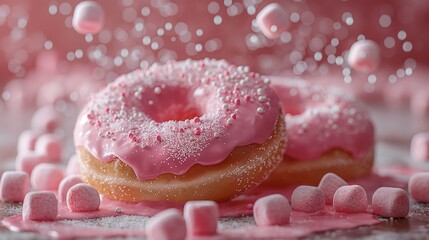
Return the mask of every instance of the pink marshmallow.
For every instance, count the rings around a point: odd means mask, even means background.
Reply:
[[[411,95],[410,109],[413,114],[414,115],[420,117],[424,117],[429,115],[429,90],[425,89],[421,89],[421,90],[416,92],[416,93]]]
[[[378,67],[380,63],[380,49],[377,43],[371,40],[359,40],[352,45],[349,51],[348,56],[348,64],[354,69],[361,72],[367,73],[374,72]]]
[[[181,240],[185,239],[186,235],[186,228],[185,221],[180,211],[176,209],[167,209],[155,215],[150,219],[146,225],[146,231],[148,239],[153,240]]]
[[[59,201],[62,202],[66,202],[67,198],[67,194],[70,188],[75,185],[81,183],[82,183],[82,181],[79,175],[70,175],[66,177],[60,182],[58,189],[58,193]]]
[[[365,190],[361,186],[357,185],[350,185],[346,186],[343,186],[337,189],[334,195],[333,204],[335,211],[345,213],[362,213],[366,212],[368,203],[367,195]]]
[[[324,175],[319,184],[318,187],[320,189],[324,192],[325,196],[325,203],[328,204],[332,204],[333,202],[333,197],[335,193],[336,190],[340,187],[348,185],[348,183],[340,177],[337,175],[333,173],[328,173]]]
[[[36,190],[57,190],[60,183],[64,177],[64,172],[63,168],[59,165],[48,163],[41,163],[36,166],[33,170],[31,175],[30,180],[32,187]]]
[[[289,19],[287,14],[281,5],[277,3],[271,3],[262,9],[258,14],[256,18],[256,22],[262,32],[267,38],[271,39],[275,39],[280,37],[281,33],[287,29],[289,25]]]
[[[75,154],[71,156],[67,164],[66,171],[66,175],[72,175],[76,174],[79,175],[80,173],[80,166],[78,156]]]
[[[42,134],[38,139],[36,143],[35,150],[38,153],[47,156],[47,158],[51,161],[57,162],[61,162],[61,159],[63,148],[62,142],[60,140],[56,135],[52,134]]]
[[[77,212],[86,212],[95,211],[99,209],[100,203],[100,196],[97,190],[91,186],[87,184],[83,183],[78,183],[70,188],[67,193],[66,202],[67,200],[67,205],[70,211]]]
[[[187,228],[188,233],[195,235],[212,235],[216,234],[217,230],[217,224],[219,216],[219,211],[217,203],[213,201],[188,201],[184,207],[184,217],[186,222]]]
[[[103,9],[97,2],[93,1],[81,1],[76,7],[74,11],[72,23],[73,27],[78,33],[85,34],[95,34],[99,32],[103,28],[104,24],[104,13]]]
[[[16,158],[15,163],[15,169],[18,171],[23,171],[30,175],[31,175],[32,172],[35,166],[38,164],[47,162],[48,160],[46,156],[35,152],[20,152]]]
[[[325,196],[322,190],[317,187],[311,186],[298,186],[293,192],[291,197],[291,201],[292,209],[299,211],[308,212],[313,212],[323,210],[325,206]]]
[[[420,173],[417,173],[412,176],[409,181],[408,186],[408,190],[413,199],[414,199],[419,202],[422,202],[429,203],[429,172],[424,172]]]
[[[58,203],[54,193],[50,192],[29,192],[25,197],[23,204],[22,216],[25,221],[31,220],[36,221],[53,221],[57,219],[58,209]]]
[[[410,153],[413,160],[422,161],[429,161],[429,132],[422,132],[414,135],[411,142]]]
[[[258,199],[255,203],[253,207],[253,214],[257,225],[261,226],[284,225],[289,223],[290,219],[291,211],[291,207],[289,202],[287,198],[282,195],[278,194],[271,194],[273,195],[266,196]]]
[[[19,135],[17,147],[17,151],[19,152],[23,152],[34,151],[36,142],[39,136],[40,135],[33,130],[27,130],[25,131],[24,131]]]
[[[407,216],[409,211],[410,205],[408,196],[406,191],[402,189],[398,188],[388,187],[381,187],[374,192],[372,199],[372,203],[373,213],[379,216],[384,217],[391,218],[389,217],[398,218],[402,218]]]
[[[60,120],[59,114],[57,112],[54,108],[54,107],[50,105],[46,105],[38,109],[33,115],[31,122],[32,129],[37,130],[43,132],[52,132],[56,130],[59,124]]]
[[[26,172],[20,171],[5,171],[2,175],[0,182],[0,200],[7,202],[22,202],[25,196],[30,189],[30,185],[29,176]]]

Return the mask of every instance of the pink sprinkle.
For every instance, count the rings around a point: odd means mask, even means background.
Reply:
[[[183,128],[180,128],[179,131],[180,133],[184,133],[185,132]]]
[[[231,118],[235,120],[237,117],[235,113],[234,113],[230,115]]]
[[[58,126],[60,121],[60,117],[56,110],[52,106],[48,105],[38,109],[33,115],[31,121],[31,123],[32,129],[37,130],[43,132],[52,132],[56,130]]]
[[[162,140],[161,136],[159,135],[156,136],[157,141],[161,142]]]
[[[256,22],[262,32],[266,37],[270,39],[274,39],[279,37],[283,31],[287,29],[289,25],[289,19],[287,14],[280,4],[275,3],[271,3],[262,9],[258,14],[256,18]]]
[[[201,128],[196,128],[194,132],[195,135],[200,135],[201,133]]]
[[[290,219],[291,211],[291,207],[287,198],[282,195],[278,194],[273,194],[268,196],[260,198],[255,202],[253,209],[253,214],[257,225],[261,226],[284,225],[289,223]]]
[[[332,204],[333,202],[333,197],[337,189],[340,187],[348,185],[348,183],[342,179],[342,178],[337,175],[333,173],[328,173],[323,176],[318,186],[324,193],[325,195],[325,203],[328,204]]]
[[[379,47],[377,43],[371,40],[359,40],[352,45],[349,51],[348,58],[348,62],[351,67],[356,70],[362,72],[367,73],[374,72],[378,67],[380,63],[380,51]]]
[[[246,206],[247,209],[252,210],[254,205],[255,204],[250,203],[249,202]]]
[[[61,162],[62,156],[61,158],[63,147],[62,143],[60,140],[56,135],[52,134],[42,134],[38,139],[36,143],[35,150],[39,154],[47,156],[47,157],[50,161]]]
[[[324,209],[325,205],[325,196],[321,189],[317,187],[311,186],[298,186],[293,192],[291,197],[291,201],[292,209],[299,211],[308,212],[315,212]]]
[[[198,117],[196,117],[193,119],[194,123],[198,123],[201,122],[200,118]]]
[[[64,177],[64,173],[63,168],[59,165],[48,163],[42,163],[40,164],[39,164],[33,169],[30,180],[32,187],[36,190],[57,190],[60,183]]]
[[[408,190],[410,194],[416,201],[420,202],[429,203],[429,172],[423,172],[421,173],[417,173],[412,176],[409,181],[408,186]]]
[[[186,226],[185,221],[180,211],[176,209],[167,209],[155,215],[147,222],[146,227],[146,231],[148,239],[155,240],[167,240],[165,239],[174,240],[181,240],[185,239],[186,235]]]
[[[78,33],[85,34],[97,34],[104,26],[104,12],[101,6],[97,2],[93,1],[81,1],[76,7],[74,11],[72,22],[73,27]]]
[[[24,221],[30,221],[28,220],[37,221],[53,221],[57,219],[58,209],[58,202],[56,198],[54,193],[50,192],[46,192],[42,191],[43,192],[31,192],[26,195],[24,199],[22,211],[22,216]]]
[[[238,106],[241,104],[240,98],[239,100],[238,98],[234,100],[234,104]]]
[[[188,201],[184,207],[184,217],[186,222],[187,228],[188,233],[195,235],[212,235],[216,234],[219,215],[219,209],[217,203],[213,201]]]
[[[67,193],[66,199],[68,208],[73,212],[86,212],[95,211],[99,209],[100,203],[100,196],[97,190],[91,186],[87,184],[83,183],[78,183],[70,188]]]
[[[93,120],[95,117],[95,115],[91,113],[89,113],[88,115],[87,113],[87,117],[89,120]]]
[[[414,135],[411,142],[410,152],[413,160],[422,161],[429,161],[429,132],[422,132]]]
[[[389,217],[398,218],[402,218],[407,216],[409,211],[410,205],[408,196],[406,191],[402,189],[398,188],[388,187],[381,187],[374,192],[372,199],[372,203],[373,213],[379,216],[384,217],[391,218]]]
[[[25,131],[24,131],[19,135],[17,147],[18,152],[21,152],[34,151],[36,142],[39,136],[40,135],[33,130],[27,130]]]
[[[48,162],[48,158],[44,155],[34,152],[22,152],[17,154],[19,155],[16,157],[15,164],[15,169],[19,171],[23,171],[30,175],[36,165],[41,163]]]
[[[30,188],[30,183],[29,176],[26,172],[20,171],[6,171],[1,175],[0,188],[0,200],[7,202],[23,202],[25,195],[29,192]]]
[[[338,212],[349,213],[362,213],[366,212],[368,203],[366,202],[368,201],[366,192],[361,186],[357,185],[349,185],[347,186],[343,186],[337,189],[334,195],[333,202],[334,209]]]
[[[247,103],[248,102],[251,100],[251,96],[247,95],[244,96],[244,97]]]
[[[69,189],[73,186],[77,184],[82,183],[82,181],[79,175],[69,175],[62,180],[59,185],[58,190],[59,201],[62,202],[66,202],[67,198],[67,194]]]

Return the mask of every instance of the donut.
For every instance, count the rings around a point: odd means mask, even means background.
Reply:
[[[327,173],[332,172],[346,180],[354,179],[369,174],[372,169],[374,154],[374,128],[368,114],[363,106],[358,102],[354,96],[335,88],[326,88],[300,80],[292,80],[279,77],[271,78],[272,87],[278,93],[285,115],[287,138],[287,148],[285,152],[283,161],[267,180],[266,184],[274,186],[296,185],[300,184],[317,185],[323,176]]]
[[[111,199],[128,202],[153,201],[170,201],[181,202],[191,200],[209,200],[220,201],[232,198],[262,182],[282,160],[285,142],[284,138],[285,124],[278,96],[269,86],[269,79],[250,71],[248,67],[232,65],[223,60],[204,59],[197,61],[189,60],[156,65],[120,76],[93,97],[80,113],[74,131],[74,140],[80,164],[82,180],[95,188],[103,195]]]

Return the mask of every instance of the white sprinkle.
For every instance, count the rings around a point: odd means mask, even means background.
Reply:
[[[222,107],[223,110],[227,110],[228,108],[228,104],[223,104]]]
[[[233,119],[232,118],[228,118],[226,122],[228,124],[226,125],[231,125],[233,123]]]
[[[258,101],[263,102],[267,100],[267,97],[265,96],[259,96],[258,99]]]
[[[161,92],[161,88],[159,87],[155,87],[154,90],[155,94],[160,94]]]
[[[262,95],[264,93],[262,88],[258,88],[257,90],[257,94],[260,95]]]
[[[115,210],[116,213],[121,213],[122,211],[120,207],[116,207]]]
[[[262,107],[258,107],[257,110],[258,113],[264,113],[264,109]]]
[[[214,137],[217,138],[220,136],[219,132],[214,132]]]

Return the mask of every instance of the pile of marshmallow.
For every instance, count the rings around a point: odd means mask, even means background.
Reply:
[[[280,226],[289,224],[292,210],[310,213],[314,213],[320,211],[324,211],[326,204],[332,205],[336,212],[350,214],[371,212],[368,208],[368,199],[365,189],[358,185],[350,185],[338,176],[332,173],[328,173],[322,179],[318,187],[312,186],[299,186],[293,191],[290,202],[285,196],[278,194],[274,194],[263,197],[257,200],[253,206],[253,214],[255,221],[258,226]],[[183,215],[178,209],[167,209],[153,216],[146,225],[146,229],[149,239],[184,239],[187,234],[194,236],[202,236],[213,235],[217,233],[217,224],[219,213],[218,207],[216,203],[212,201],[190,201],[185,204]],[[409,214],[410,202],[407,192],[403,189],[391,187],[381,187],[375,191],[372,197],[372,213],[380,217],[389,218],[404,218]],[[416,201],[423,202],[429,202],[429,196],[426,194],[429,190],[429,173],[418,173],[411,177],[409,184],[409,192]]]

